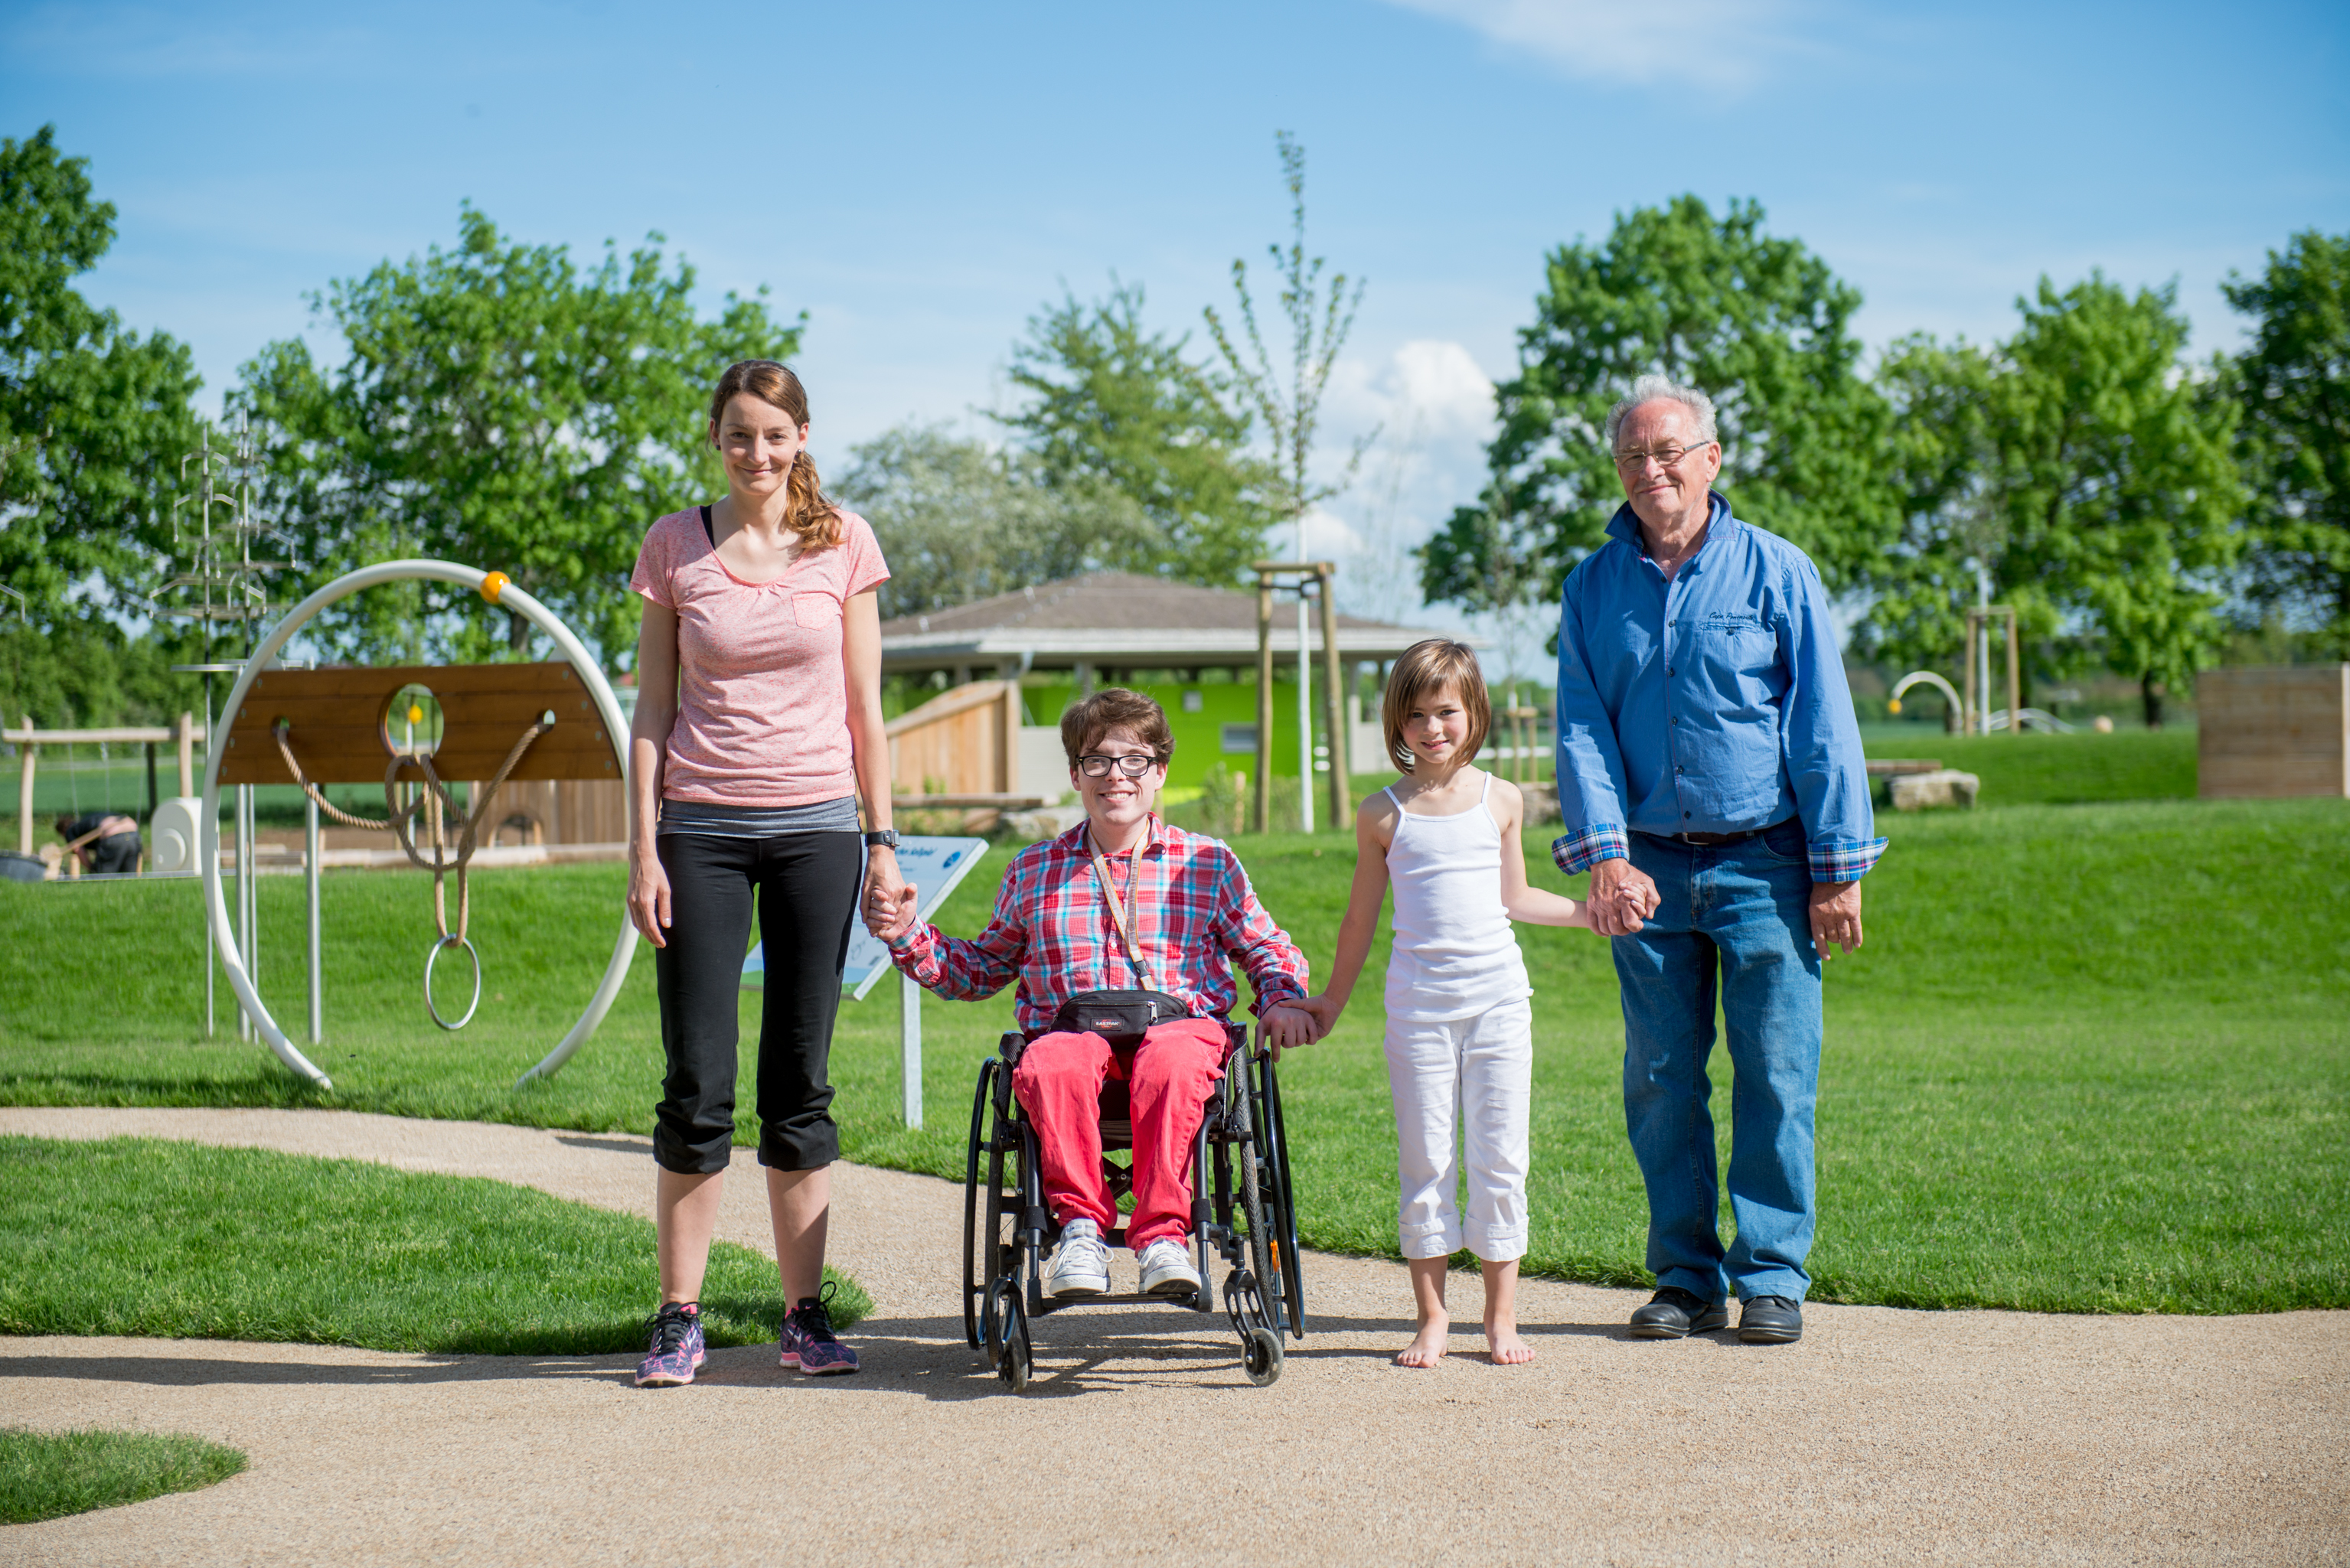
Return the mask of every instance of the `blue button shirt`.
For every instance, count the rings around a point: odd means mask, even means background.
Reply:
[[[1564,585],[1557,680],[1558,788],[1565,835],[1553,845],[1555,863],[1570,873],[1627,854],[1627,829],[1652,834],[1747,832],[1801,815],[1814,881],[1854,881],[1876,864],[1887,841],[1875,836],[1871,796],[1859,737],[1822,582],[1810,559],[1785,540],[1737,520],[1721,495],[1711,494],[1707,538],[1669,582],[1645,552],[1631,507],[1620,508],[1607,528],[1611,540],[1578,566]]]

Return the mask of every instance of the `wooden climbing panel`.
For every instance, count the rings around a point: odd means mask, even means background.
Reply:
[[[420,686],[432,693],[441,708],[442,733],[432,754],[434,771],[445,781],[492,778],[523,732],[548,712],[555,714],[555,727],[531,747],[509,777],[515,780],[620,779],[620,753],[605,729],[593,700],[567,662],[267,670],[255,679],[227,735],[219,780],[224,784],[293,784],[271,732],[280,717],[290,721],[288,742],[312,784],[382,784],[401,727],[387,721],[393,698],[404,689]]]

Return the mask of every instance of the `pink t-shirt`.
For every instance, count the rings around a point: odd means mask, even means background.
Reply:
[[[698,508],[659,518],[646,536],[630,579],[631,590],[676,612],[681,674],[680,706],[666,753],[662,796],[681,801],[757,807],[799,806],[856,793],[847,714],[843,615],[847,599],[884,581],[890,575],[866,520],[844,509],[842,543],[834,549],[801,552],[779,577],[765,584],[746,584],[726,570],[704,532]]]

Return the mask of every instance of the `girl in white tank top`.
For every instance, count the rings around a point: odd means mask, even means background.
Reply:
[[[1485,1289],[1483,1325],[1493,1362],[1511,1365],[1534,1358],[1516,1331],[1513,1282],[1527,1242],[1526,1184],[1532,1064],[1531,985],[1510,921],[1589,927],[1586,905],[1527,886],[1520,837],[1524,807],[1518,789],[1471,764],[1490,729],[1490,705],[1474,654],[1459,643],[1434,639],[1409,649],[1391,676],[1383,707],[1386,740],[1405,775],[1358,809],[1357,870],[1326,990],[1307,1002],[1326,1034],[1343,1011],[1364,965],[1389,885],[1395,893],[1394,941],[1386,981],[1386,1052],[1399,1135],[1399,1244],[1413,1277],[1419,1333],[1395,1360],[1408,1366],[1431,1366],[1445,1352],[1451,1325],[1443,1294],[1449,1258],[1465,1246],[1482,1260]],[[1465,1173],[1468,1190],[1465,1226],[1456,1193]]]

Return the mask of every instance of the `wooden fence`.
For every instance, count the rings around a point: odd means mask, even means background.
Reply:
[[[888,724],[893,794],[970,796],[1011,794],[1019,787],[1017,751],[1021,712],[1020,690],[1017,681],[988,680],[969,683],[943,693]]]
[[[2199,794],[2205,797],[2272,797],[2350,794],[2350,663],[2315,666],[2241,668],[2207,670],[2198,679]]]

